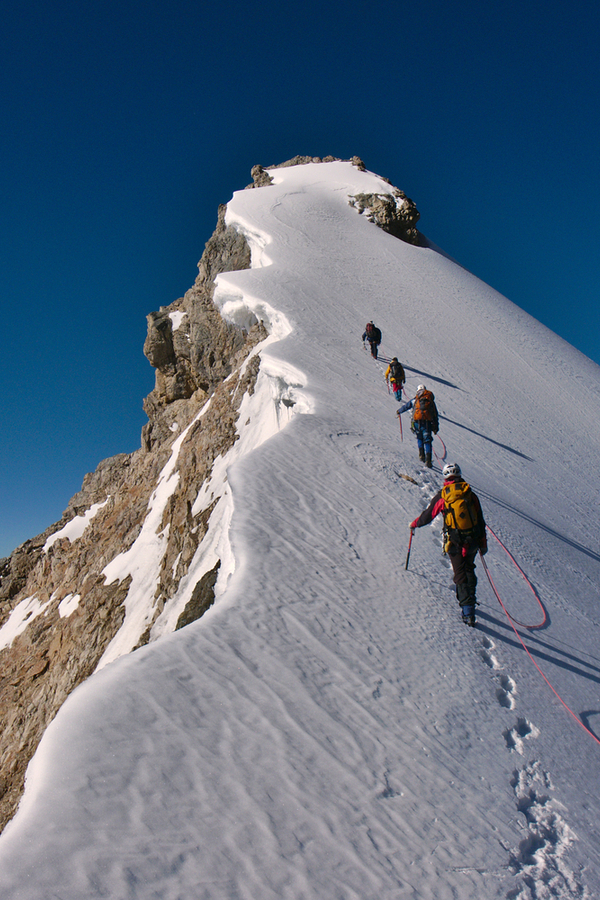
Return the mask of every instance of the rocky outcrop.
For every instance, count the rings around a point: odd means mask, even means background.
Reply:
[[[366,213],[369,220],[390,234],[406,242],[416,245],[424,245],[422,237],[415,226],[421,216],[414,202],[398,189],[394,188],[390,193],[380,194],[358,194],[350,198],[349,203],[361,214]]]
[[[202,577],[196,585],[193,592],[190,600],[182,614],[178,618],[175,630],[178,630],[198,619],[208,610],[215,600],[214,588],[220,566],[220,561],[218,561],[213,568]]]
[[[263,187],[268,186],[273,183],[273,179],[261,165],[257,165],[252,168],[251,173],[253,180],[251,184],[247,185],[246,189],[250,189],[258,187]]]
[[[148,330],[143,352],[156,370],[155,388],[144,401],[144,408],[149,420],[143,430],[142,445],[148,450],[166,439],[173,424],[173,409],[165,415],[165,410],[177,401],[187,400],[195,395],[196,403],[202,403],[213,391],[215,387],[231,374],[237,353],[248,343],[248,336],[240,329],[223,321],[213,302],[215,276],[223,272],[250,268],[250,249],[244,237],[237,230],[226,226],[224,220],[226,208],[223,204],[219,209],[217,226],[205,249],[198,266],[199,272],[193,287],[180,300],[147,316]]]

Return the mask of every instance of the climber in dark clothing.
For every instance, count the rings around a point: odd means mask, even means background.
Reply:
[[[377,360],[378,352],[378,347],[381,342],[382,337],[380,329],[374,325],[373,321],[370,321],[366,326],[366,327],[362,337],[363,344],[367,339],[370,344],[372,356]]]

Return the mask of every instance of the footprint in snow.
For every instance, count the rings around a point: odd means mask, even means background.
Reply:
[[[539,731],[533,724],[523,717],[519,717],[515,725],[504,732],[504,736],[507,748],[511,751],[515,751],[523,756],[524,748],[524,741],[529,738],[539,736]]]
[[[499,677],[500,686],[496,692],[497,700],[502,707],[513,710],[516,704],[514,697],[516,687],[514,681],[509,676],[503,675]]]
[[[495,656],[487,650],[483,648],[480,652],[481,658],[485,664],[489,666],[492,669],[496,669],[501,668]]]
[[[536,761],[520,770],[515,771],[511,783],[514,790],[517,810],[517,820],[523,833],[518,847],[509,852],[509,866],[518,883],[507,895],[507,900],[517,900],[522,897],[535,895],[529,891],[533,886],[536,897],[584,898],[589,895],[578,874],[569,866],[566,856],[567,849],[577,838],[563,817],[562,808],[551,796],[552,785],[548,773],[542,770],[540,763]]]

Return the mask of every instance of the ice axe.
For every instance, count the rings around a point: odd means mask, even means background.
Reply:
[[[410,532],[410,536],[407,554],[405,568],[406,571],[408,568],[409,560],[414,532],[414,528],[411,527]]]

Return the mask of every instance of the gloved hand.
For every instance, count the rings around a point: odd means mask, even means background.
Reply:
[[[414,521],[410,523],[410,529],[413,530],[417,528],[418,526],[418,519],[415,519]]]
[[[434,435],[437,435],[439,429],[434,429],[432,430]]]
[[[479,547],[482,556],[484,556],[488,551],[487,541]]]

